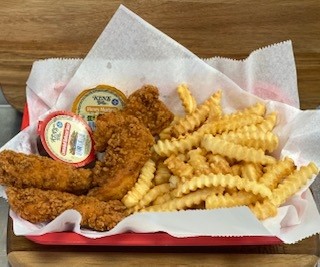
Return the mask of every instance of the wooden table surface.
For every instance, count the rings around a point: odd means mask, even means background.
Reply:
[[[25,103],[25,84],[34,60],[54,57],[83,58],[90,49],[118,7],[122,3],[153,25],[201,57],[223,56],[239,59],[246,58],[252,50],[274,43],[290,39],[293,43],[297,70],[301,109],[313,109],[320,105],[320,21],[318,17],[320,13],[320,2],[316,0],[297,1],[293,0],[282,1],[190,0],[157,1],[151,0],[129,1],[77,0],[55,1],[35,0],[2,0],[0,7],[0,83],[10,103],[21,111]],[[314,236],[293,245],[217,247],[128,247],[97,247],[47,246],[35,244],[23,237],[16,237],[9,225],[8,244],[9,260],[13,266],[67,266],[73,264],[78,266],[97,265],[111,266],[144,265],[185,265],[212,266],[216,265],[232,266],[236,264],[240,266],[278,266],[314,266],[319,257],[319,236]]]

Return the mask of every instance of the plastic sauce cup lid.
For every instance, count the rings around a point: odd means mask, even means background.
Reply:
[[[72,112],[73,112],[81,116],[88,123],[92,130],[95,130],[95,122],[98,115],[111,111],[124,108],[127,99],[125,95],[121,91],[114,87],[107,85],[99,85],[94,88],[88,89],[81,92],[74,101],[72,107]]]
[[[81,167],[87,165],[95,159],[94,146],[92,136],[92,131],[88,125],[80,116],[68,111],[56,111],[49,114],[44,120],[39,122],[38,127],[38,131],[43,147],[53,159],[62,161],[70,164],[76,167]]]

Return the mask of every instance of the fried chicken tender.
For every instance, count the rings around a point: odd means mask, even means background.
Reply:
[[[99,231],[105,231],[111,229],[126,216],[125,213],[126,208],[119,200],[113,200],[106,202],[100,201],[94,197],[80,196],[64,192],[49,190],[48,191],[35,188],[31,188],[21,189],[13,187],[7,187],[6,192],[11,209],[24,219],[29,221],[32,223],[41,223],[48,222],[54,219],[63,212],[69,209],[77,210],[82,215],[81,225],[82,227],[89,228]]]
[[[20,188],[33,187],[43,189],[47,189],[70,192],[75,194],[86,193],[92,185],[92,178],[91,171],[87,169],[76,168],[66,163],[60,162],[47,157],[31,154],[29,155],[9,150],[5,150],[0,153],[0,185],[8,186],[12,186]]]
[[[154,136],[157,135],[173,121],[174,115],[159,98],[159,92],[157,87],[150,85],[146,85],[137,90],[128,97],[128,100],[124,109],[124,112],[130,115],[137,117],[150,131]]]
[[[154,143],[154,139],[148,128],[147,128],[135,117],[127,114],[121,111],[108,112],[99,116],[96,122],[96,129],[93,135],[96,151],[105,151],[104,161],[97,161],[93,171],[93,185],[97,187],[90,190],[88,195],[93,196],[101,200],[121,199],[135,183],[139,175],[140,170],[146,162],[151,156],[151,148]]]

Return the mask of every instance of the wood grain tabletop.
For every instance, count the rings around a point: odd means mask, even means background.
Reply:
[[[179,253],[129,253],[125,254],[126,260],[123,260],[123,253],[104,253],[103,255],[93,252],[89,252],[82,256],[77,253],[62,254],[58,252],[14,252],[9,254],[9,258],[13,266],[20,267],[30,266],[34,267],[49,266],[77,266],[81,267],[90,266],[230,266],[237,266],[244,267],[249,266],[282,267],[286,265],[292,267],[301,267],[314,266],[317,262],[317,257],[313,255],[301,255],[275,254],[271,255],[243,254],[215,254],[195,253],[191,254]],[[254,261],[255,265],[252,264]]]
[[[185,1],[181,0],[169,1],[148,0],[132,1],[111,1],[95,0],[83,1],[79,0],[53,1],[48,5],[46,0],[2,0],[0,10],[0,82],[9,101],[21,111],[25,100],[25,84],[32,64],[35,60],[54,57],[69,58],[84,58],[118,7],[122,3],[154,26],[180,43],[200,57],[224,56],[234,58],[246,58],[252,50],[274,43],[286,40],[292,40],[294,49],[298,78],[299,91],[302,109],[317,107],[320,103],[319,97],[320,93],[320,23],[318,17],[320,10],[320,3],[316,0],[296,1],[292,0],[274,1],[255,1],[207,0]]]
[[[84,58],[120,4],[123,4],[157,28],[171,37],[202,58],[220,56],[238,59],[244,59],[255,49],[286,40],[292,40],[297,70],[299,94],[302,109],[313,109],[320,105],[320,19],[320,2],[316,0],[295,1],[295,0],[272,1],[202,0],[173,0],[169,1],[147,0],[132,1],[76,0],[54,1],[36,0],[2,0],[0,7],[0,84],[8,100],[13,106],[22,111],[25,103],[25,92],[26,82],[33,62],[40,59],[51,58]],[[35,244],[23,237],[14,236],[10,224],[8,244],[9,259],[13,266],[62,266],[74,264],[78,266],[97,265],[112,266],[149,265],[173,266],[177,265],[198,266],[256,266],[257,262],[262,266],[315,266],[319,255],[319,236],[314,236],[293,245],[258,246],[208,247],[144,248],[48,246]]]

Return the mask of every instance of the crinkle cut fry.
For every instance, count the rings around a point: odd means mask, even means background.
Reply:
[[[275,134],[271,132],[266,132],[260,131],[256,130],[258,131],[244,132],[230,132],[217,136],[218,137],[229,142],[230,142],[257,149],[261,149],[264,151],[273,152],[276,148],[278,146],[278,142],[279,142],[278,138]]]
[[[137,181],[133,187],[122,199],[122,203],[128,208],[132,207],[138,203],[143,197],[153,186],[152,179],[153,181],[155,170],[156,170],[155,166],[155,162],[153,160],[149,159],[142,168],[140,172],[140,174]]]
[[[158,140],[158,141],[153,147],[156,153],[161,156],[165,156],[169,157],[172,154],[176,154],[183,153],[188,150],[190,150],[194,147],[198,146],[200,143],[202,135],[197,132],[188,135],[184,138],[173,140]]]
[[[272,190],[273,189],[277,187],[277,186],[281,181],[281,180],[290,174],[295,170],[295,165],[292,159],[285,157],[285,158],[272,165],[272,167],[268,168],[268,170],[260,177],[259,182],[264,184]]]
[[[177,90],[178,94],[183,106],[184,106],[184,109],[187,114],[190,114],[195,111],[197,107],[197,103],[194,97],[186,84],[182,84],[178,86]]]
[[[159,195],[152,203],[153,206],[156,205],[162,204],[174,198],[176,194],[176,188],[172,190],[164,193],[163,195]]]
[[[157,165],[156,171],[155,174],[154,181],[155,185],[157,185],[167,183],[169,182],[169,178],[170,178],[172,174],[170,170],[168,168],[164,163],[163,161],[159,161]]]
[[[197,149],[190,150],[188,153],[189,158],[188,163],[192,166],[193,170],[193,172],[196,176],[202,174],[209,174],[211,171],[211,169],[208,161],[207,160],[206,156],[204,154],[206,153],[201,148],[197,148]]]
[[[297,192],[302,186],[306,184],[308,180],[312,178],[312,176],[318,174],[319,171],[316,165],[312,162],[307,165],[308,166],[303,166],[298,170],[294,171],[291,175],[287,176],[278,187],[274,189],[272,193],[272,197],[270,198],[270,202],[277,207],[284,203],[287,199]]]
[[[265,117],[260,123],[256,124],[247,125],[237,129],[236,132],[243,132],[260,131],[265,132],[272,131],[274,128],[277,122],[277,113],[275,112],[273,112],[269,114],[265,116]]]
[[[150,206],[142,209],[141,211],[172,211],[183,210],[187,208],[189,208],[195,205],[198,205],[206,199],[209,195],[214,194],[221,192],[221,188],[204,188],[183,196],[179,198],[175,198],[168,201],[159,205]]]
[[[240,176],[241,178],[242,172],[241,168],[241,164],[235,164],[230,167],[231,168],[231,172],[230,173],[235,176]]]
[[[218,174],[218,173],[227,174],[232,174],[232,168],[227,160],[222,156],[218,154],[214,154],[210,152],[206,156],[210,167],[211,173]],[[240,175],[240,172],[236,174],[236,175]],[[235,166],[234,164],[233,166]]]
[[[241,177],[243,177],[253,181],[259,181],[260,177],[263,175],[262,166],[261,164],[257,164],[250,162],[242,162],[241,165]]]
[[[171,188],[177,188],[178,185],[186,180],[187,179],[185,179],[182,177],[177,176],[173,175],[169,178],[169,183]]]
[[[184,118],[180,119],[177,123],[173,125],[172,130],[173,135],[174,137],[178,137],[181,135],[185,134],[194,130],[202,124],[206,120],[209,115],[211,109],[209,108],[213,105],[220,103],[221,97],[221,91],[219,91],[215,93],[207,100],[201,105],[196,108],[191,114],[187,114]]]
[[[234,207],[239,206],[248,205],[258,200],[259,199],[256,194],[255,196],[253,193],[243,191],[239,191],[231,194],[225,193],[226,194],[211,195],[207,197],[205,201],[205,205],[206,209],[212,209],[221,208]]]
[[[135,212],[147,206],[152,202],[158,197],[163,194],[169,191],[170,191],[170,185],[168,184],[160,184],[162,185],[158,185],[149,190],[145,196],[140,200],[138,204],[130,209],[130,211]]]
[[[224,132],[233,131],[237,130],[238,129],[247,125],[257,124],[263,121],[263,117],[259,115],[250,113],[248,114],[244,114],[240,113],[238,114],[232,114],[223,116],[221,119],[215,121],[211,121],[202,125],[197,131],[200,135],[211,134],[215,135],[216,134],[220,134]]]
[[[263,150],[258,150],[251,148],[246,147],[229,142],[226,141],[208,134],[203,137],[200,145],[208,151],[219,154],[223,155],[230,158],[234,158],[239,161],[243,160],[262,164],[271,164],[276,162],[275,158],[264,154]]]
[[[254,203],[249,205],[249,207],[255,216],[260,220],[264,220],[270,217],[273,217],[277,215],[278,211],[277,212],[277,207],[272,203],[271,203],[269,199],[265,199],[261,202],[262,201],[258,201]]]
[[[317,175],[318,169],[313,162],[306,166],[302,166],[299,171],[298,169],[292,173],[294,166],[292,160],[287,158],[282,161],[280,161],[273,172],[270,179],[265,178],[264,181],[271,188],[275,187],[279,180],[288,175],[279,185],[272,193],[273,193],[271,198],[262,200],[249,205],[249,207],[251,210],[259,220],[264,220],[270,217],[273,217],[277,215],[277,208],[296,192],[311,178],[313,174]]]
[[[257,103],[251,106],[247,107],[242,110],[237,111],[226,116],[231,116],[231,117],[239,115],[254,114],[261,115],[259,116],[264,116],[266,111],[266,107],[265,104],[261,103],[262,102],[257,102]]]
[[[240,114],[232,117],[228,117],[220,120],[203,124],[198,130],[185,136],[175,139],[168,140],[168,139],[163,140],[159,140],[153,147],[156,153],[161,156],[166,156],[168,157],[172,154],[184,153],[184,152],[192,149],[199,146],[202,138],[206,134],[214,134],[221,133],[225,131],[232,131],[249,124],[262,122],[263,118],[261,116],[254,114]]]
[[[175,155],[171,155],[171,156],[167,158],[164,162],[164,163],[173,174],[174,175],[184,177],[187,179],[190,179],[193,175],[193,169],[191,165],[185,162]]]
[[[275,112],[273,112],[265,116],[265,119],[260,123],[256,125],[259,131],[260,130],[265,131],[265,132],[273,130],[277,123],[277,113]]]
[[[212,187],[212,186],[216,187],[220,186],[230,188],[236,188],[239,190],[243,190],[247,192],[251,192],[256,195],[258,194],[264,197],[271,197],[272,193],[271,190],[264,185],[238,176],[234,176],[229,174],[224,175],[222,174],[210,174],[208,175],[202,175],[195,177],[188,181],[178,186],[177,192],[177,196],[179,197],[190,192],[190,191],[194,191],[200,188],[208,187]]]
[[[159,136],[160,140],[171,139],[172,137],[172,129],[173,125],[174,125],[182,118],[179,116],[174,116],[173,120],[169,126],[168,126],[159,133]]]

